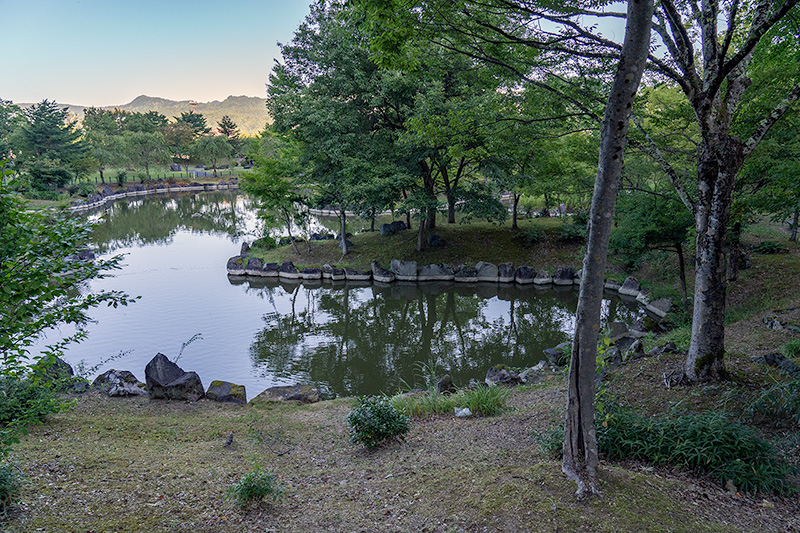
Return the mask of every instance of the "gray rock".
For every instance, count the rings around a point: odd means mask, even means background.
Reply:
[[[194,372],[185,372],[176,364],[168,359],[165,355],[159,353],[146,365],[145,372],[147,389],[153,399],[170,399],[194,401],[201,399],[206,395],[200,377]]]
[[[244,258],[240,255],[229,258],[226,265],[227,273],[234,276],[242,276],[246,273],[245,269],[245,265]]]
[[[61,380],[67,380],[74,377],[74,371],[70,365],[60,358],[54,355],[50,360],[44,358],[37,364],[35,372],[46,382],[50,383]]]
[[[515,276],[516,270],[514,267],[513,263],[503,263],[498,266],[498,281],[501,283],[511,283],[515,281]]]
[[[456,388],[450,375],[446,374],[439,379],[436,384],[436,389],[437,393],[442,394],[452,394],[456,392]]]
[[[408,229],[404,221],[394,221],[390,223],[382,224],[379,229],[380,235],[387,236],[393,235],[400,231]]]
[[[629,332],[626,324],[622,322],[613,322],[609,325],[610,335],[610,339],[613,344],[620,339],[629,335]]]
[[[330,277],[331,281],[343,281],[346,279],[346,275],[344,269],[336,268],[332,268],[330,273]]]
[[[497,266],[491,263],[481,261],[477,263],[475,267],[478,282],[497,282],[499,278],[499,271]]]
[[[490,386],[499,386],[497,385],[511,386],[521,384],[522,380],[519,375],[509,369],[504,365],[495,365],[487,370],[485,381],[486,384]]]
[[[534,285],[548,285],[553,283],[553,279],[547,270],[539,270],[533,280]]]
[[[438,265],[433,264],[420,267],[418,275],[418,281],[450,281],[454,279],[454,274],[452,270],[444,265]]]
[[[616,281],[610,280],[605,280],[604,285],[604,289],[615,292],[618,292],[621,287],[621,284],[617,283]]]
[[[92,387],[100,390],[110,397],[121,397],[147,395],[146,384],[139,381],[131,372],[124,370],[120,371],[112,369],[97,377],[92,383]]]
[[[344,268],[344,271],[346,280],[359,281],[369,281],[372,277],[372,271],[361,271],[353,269],[348,268]]]
[[[417,265],[416,261],[404,261],[393,259],[391,262],[391,272],[393,272],[397,280],[404,281],[417,281]]]
[[[655,347],[649,351],[646,355],[651,356],[656,356],[664,354],[673,354],[678,352],[677,346],[672,340],[663,345]]]
[[[390,283],[395,281],[395,274],[391,271],[386,269],[376,261],[371,262],[372,272],[372,277],[374,281],[385,283]]]
[[[639,283],[636,279],[632,277],[628,277],[624,282],[618,291],[621,295],[637,297],[640,291],[640,287]]]
[[[464,266],[463,265],[458,268],[454,274],[454,281],[462,283],[474,283],[478,281],[477,272],[475,268]]]
[[[646,308],[650,301],[650,288],[641,288],[640,292],[636,297],[637,302],[641,305]]]
[[[575,273],[574,269],[571,267],[558,267],[553,276],[553,283],[560,286],[573,285],[574,281]]]
[[[272,402],[295,401],[302,403],[315,403],[320,401],[321,397],[320,390],[310,385],[301,385],[279,386],[268,388],[250,401],[251,404],[255,404]]]
[[[536,276],[536,271],[533,267],[525,266],[521,266],[516,269],[515,275],[515,279],[516,283],[521,284],[532,284]]]
[[[571,342],[564,342],[553,348],[544,349],[543,352],[548,362],[552,365],[558,367],[566,365],[569,361],[571,353]]]
[[[459,407],[455,407],[454,409],[454,413],[456,417],[461,418],[465,418],[469,417],[473,414],[469,408],[465,407],[463,408]]]
[[[325,279],[331,279],[333,270],[333,267],[329,264],[324,264],[322,267],[322,278]]]
[[[240,253],[241,256],[245,256],[249,255],[250,247],[249,243],[245,242],[243,242],[241,246]]]
[[[280,272],[280,267],[277,262],[268,263],[264,264],[261,271],[259,275],[262,277],[278,277]]]
[[[534,381],[544,372],[549,368],[548,361],[542,360],[536,365],[525,370],[519,374],[522,383],[526,384]]]
[[[662,298],[649,303],[646,307],[647,311],[651,312],[660,318],[665,317],[669,313],[672,308],[673,303],[671,298]]]
[[[317,280],[322,279],[322,270],[319,268],[311,267],[307,267],[302,270],[301,275],[302,273],[302,279],[307,280]]]
[[[289,279],[302,279],[302,274],[293,263],[292,261],[287,261],[282,263],[279,269],[279,277]]]
[[[627,361],[632,360],[637,360],[643,358],[645,355],[643,348],[643,344],[641,339],[637,339],[628,349],[625,353],[624,359]]]
[[[245,269],[245,274],[253,276],[260,276],[262,271],[263,265],[263,260],[259,258],[251,257],[247,259],[247,263]]]
[[[246,390],[245,386],[236,384],[229,382],[216,380],[211,382],[210,386],[206,392],[206,398],[214,401],[226,403],[233,403],[243,405],[247,404],[246,395]]]
[[[567,211],[567,207],[566,204],[562,203],[560,203],[557,210],[559,215],[564,216],[562,215],[566,215]]]

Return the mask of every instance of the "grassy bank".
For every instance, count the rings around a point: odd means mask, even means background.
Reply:
[[[387,266],[392,259],[417,261],[419,265],[444,263],[473,265],[481,260],[495,263],[512,262],[516,265],[524,265],[552,269],[562,266],[572,266],[577,269],[582,261],[582,244],[560,242],[559,237],[564,218],[540,218],[520,221],[520,229],[511,229],[510,224],[500,225],[478,222],[468,224],[439,224],[432,232],[440,235],[447,245],[437,248],[427,247],[420,252],[416,251],[417,230],[406,230],[390,236],[383,236],[377,232],[362,232],[351,238],[353,245],[348,254],[343,257],[337,241],[313,241],[306,243],[297,243],[299,254],[290,245],[263,252],[255,251],[268,262],[292,261],[299,266],[320,266],[326,263],[350,268],[369,269],[372,260],[377,260]],[[525,233],[530,228],[539,228],[543,240],[527,247],[523,245]]]

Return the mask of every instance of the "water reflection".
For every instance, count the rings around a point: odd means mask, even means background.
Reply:
[[[335,395],[371,394],[393,391],[418,379],[420,362],[450,373],[456,382],[465,384],[472,378],[480,379],[488,367],[500,363],[520,367],[531,366],[543,358],[542,350],[569,339],[574,331],[574,312],[578,295],[571,289],[542,289],[532,286],[503,286],[496,284],[416,283],[396,283],[391,285],[318,282],[313,286],[298,282],[233,278],[230,283],[245,286],[271,302],[272,309],[263,315],[264,327],[255,336],[249,352],[253,363],[265,372],[319,384]],[[625,305],[617,298],[604,304],[604,320],[634,321],[639,312],[635,304]]]

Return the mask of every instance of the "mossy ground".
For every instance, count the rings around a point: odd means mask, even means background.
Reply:
[[[392,442],[371,452],[349,442],[344,418],[352,406],[347,398],[305,406],[277,404],[244,407],[203,401],[191,404],[135,398],[110,399],[93,392],[77,397],[74,409],[51,416],[44,425],[34,427],[15,449],[11,459],[28,478],[16,513],[3,524],[4,531],[382,531],[800,531],[800,499],[728,493],[711,480],[635,462],[602,462],[600,476],[601,497],[581,503],[574,496],[575,486],[562,475],[559,463],[540,451],[535,436],[561,422],[566,398],[564,373],[552,373],[535,386],[515,388],[510,398],[511,409],[495,417],[462,419],[447,415],[415,420],[404,443]],[[727,382],[668,389],[663,386],[663,374],[682,363],[681,355],[663,355],[632,362],[609,371],[608,390],[617,400],[647,414],[720,408],[738,415],[764,385],[782,378],[774,369],[753,363],[749,357],[775,351],[794,336],[790,332],[768,330],[760,320],[770,310],[799,306],[800,246],[788,242],[789,253],[776,256],[752,255],[753,267],[730,286],[726,365],[733,379]],[[364,252],[362,267],[374,258],[386,262],[394,257],[429,262],[511,261],[542,267],[574,264],[579,245],[560,246],[555,239],[558,221],[543,221],[552,226],[543,246],[520,251],[509,228],[477,227],[468,239],[439,232],[453,243],[444,250],[414,257],[411,231],[392,241],[373,233],[353,249],[368,249],[367,238],[395,244]],[[275,474],[285,490],[283,500],[241,510],[225,498],[225,490],[257,465]],[[796,462],[800,440],[796,427],[771,423],[759,425]],[[685,330],[672,336],[689,340]],[[329,262],[321,256],[308,264]],[[223,446],[231,433],[233,445]]]

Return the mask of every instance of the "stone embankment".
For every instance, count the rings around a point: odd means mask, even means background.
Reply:
[[[512,263],[494,264],[482,261],[473,266],[436,264],[420,265],[413,261],[392,260],[388,268],[373,260],[370,270],[359,270],[347,268],[340,268],[327,264],[320,268],[314,267],[299,268],[290,261],[282,263],[266,263],[260,258],[250,257],[243,245],[243,253],[230,258],[227,263],[227,274],[233,277],[276,278],[287,280],[299,280],[317,283],[324,281],[371,281],[377,285],[385,285],[397,282],[413,283],[440,282],[494,284],[516,284],[521,286],[532,285],[544,288],[553,287],[579,286],[581,282],[581,270],[576,271],[571,267],[560,267],[553,272],[528,266],[515,267]],[[673,307],[673,301],[668,298],[650,301],[648,289],[641,287],[635,278],[629,277],[621,284],[612,280],[605,280],[605,290],[629,299],[634,299],[648,312],[660,319],[666,316]]]
[[[146,186],[142,184],[129,186],[125,190],[115,191],[107,185],[101,192],[82,201],[73,202],[70,206],[71,211],[80,212],[96,208],[118,199],[156,194],[204,191],[238,189],[238,178],[231,178],[228,182],[212,183],[203,183],[193,182],[187,185],[175,185],[160,181]]]

